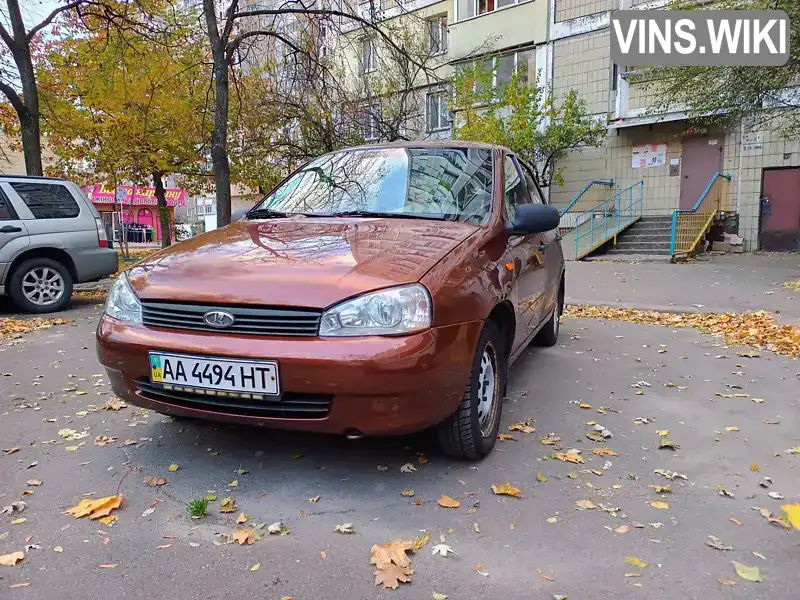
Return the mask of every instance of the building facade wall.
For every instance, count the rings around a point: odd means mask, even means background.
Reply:
[[[557,107],[572,89],[576,90],[586,102],[588,113],[599,114],[607,113],[609,109],[611,76],[610,45],[607,30],[567,38],[555,41],[553,45],[553,79],[552,94]]]
[[[555,21],[558,22],[599,13],[611,10],[615,8],[611,0],[558,0],[555,4]]]

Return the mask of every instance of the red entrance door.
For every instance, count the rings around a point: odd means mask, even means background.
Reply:
[[[800,168],[786,168],[784,169],[764,169],[763,174],[763,191],[761,205],[759,240],[759,249],[767,251],[785,251],[800,250]]]
[[[683,137],[682,144],[682,163],[681,170],[682,174],[680,190],[680,210],[691,210],[702,194],[714,174],[722,171],[723,136],[717,137],[692,137]]]

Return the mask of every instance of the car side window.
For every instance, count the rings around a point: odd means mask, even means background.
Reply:
[[[516,207],[522,204],[526,204],[531,202],[524,179],[522,178],[514,160],[510,156],[506,156],[504,164],[505,194],[504,204],[507,218],[510,223],[514,221],[516,213]]]
[[[21,198],[36,219],[73,218],[80,214],[79,206],[69,190],[64,185],[44,183],[12,182],[10,184]]]
[[[0,189],[0,221],[9,220],[16,220],[17,216],[14,210],[4,192]]]
[[[523,174],[529,194],[532,200],[532,203],[547,204],[547,203],[542,196],[533,176],[530,166],[526,163],[521,161],[519,163],[522,167]]]

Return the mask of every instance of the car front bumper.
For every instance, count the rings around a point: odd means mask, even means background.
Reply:
[[[101,363],[106,367],[114,392],[130,403],[163,413],[279,428],[341,434],[354,430],[367,435],[400,434],[421,430],[440,422],[455,411],[464,393],[482,323],[477,321],[435,328],[413,335],[397,337],[325,338],[270,338],[134,326],[103,316],[97,331],[97,352]],[[279,363],[279,378],[283,396],[273,404],[306,398],[329,401],[325,414],[314,418],[301,418],[286,416],[264,416],[256,410],[244,410],[226,405],[227,400],[215,399],[215,404],[197,403],[197,396],[187,402],[173,394],[154,392],[149,382],[149,350],[212,357],[275,360]]]

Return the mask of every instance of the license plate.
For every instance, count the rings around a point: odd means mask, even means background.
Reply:
[[[193,356],[156,352],[149,352],[150,378],[153,383],[202,388],[222,391],[268,395],[280,395],[277,361],[257,361]]]

